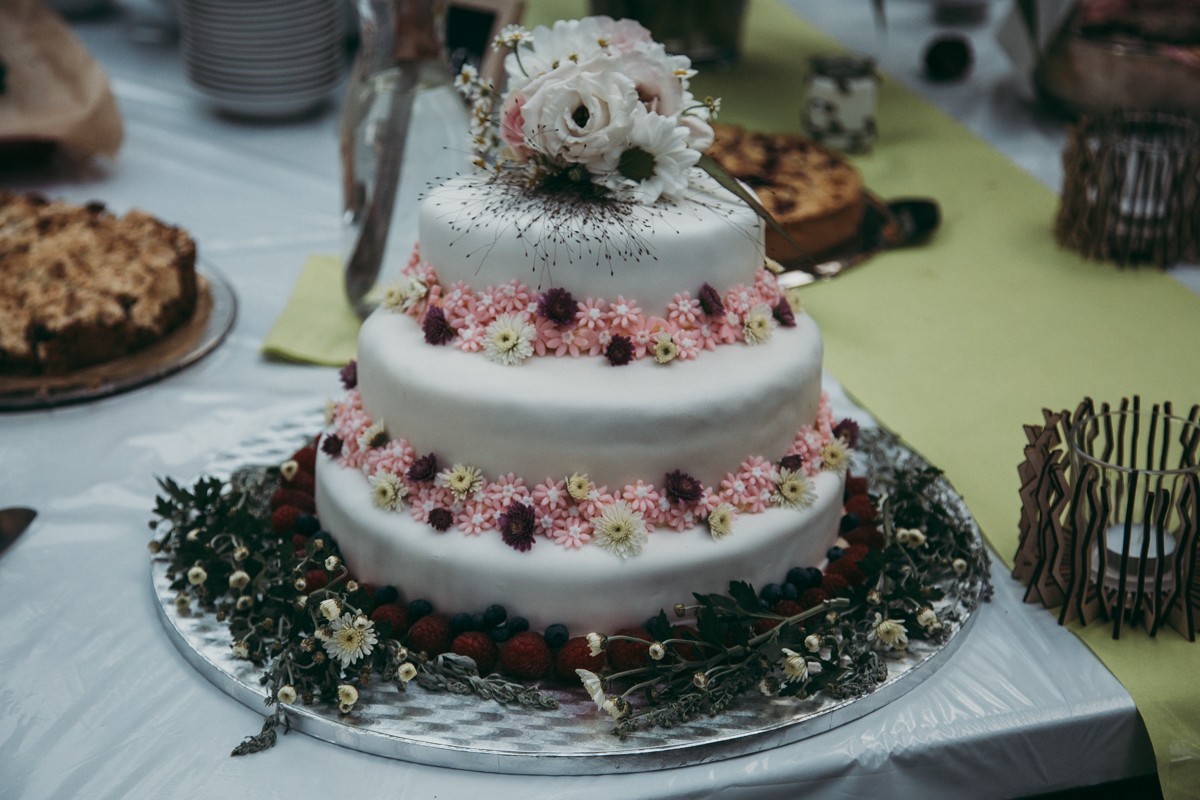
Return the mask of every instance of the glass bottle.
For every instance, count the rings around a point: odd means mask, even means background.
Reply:
[[[381,271],[389,275],[407,262],[417,238],[417,204],[427,189],[464,170],[470,160],[467,107],[454,86],[444,47],[445,0],[357,0],[360,41],[341,123],[340,144],[343,175],[343,251],[347,298],[363,315],[371,308],[366,293],[373,287]]]

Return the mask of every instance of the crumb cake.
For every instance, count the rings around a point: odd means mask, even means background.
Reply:
[[[62,374],[132,353],[163,338],[190,318],[196,305],[195,243],[184,230],[164,223],[137,209],[117,217],[97,202],[83,206],[31,196],[0,192],[0,374]]]
[[[754,132],[732,125],[715,123],[715,141],[708,153],[735,177],[754,189],[763,205],[788,232],[799,248],[794,247],[769,226],[765,235],[768,255],[783,263],[799,258],[819,256],[857,236],[865,209],[864,186],[859,171],[839,154],[805,137],[780,133],[770,134]]]

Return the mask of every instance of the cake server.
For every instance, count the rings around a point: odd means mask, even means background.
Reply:
[[[0,554],[23,533],[37,515],[36,511],[30,508],[22,507],[8,507],[0,510]]]
[[[868,195],[866,211],[858,236],[820,261],[792,261],[784,264],[785,272],[778,277],[781,288],[789,289],[808,285],[821,280],[831,279],[882,251],[918,244],[930,237],[940,224],[940,208],[934,200],[921,198],[898,199],[886,203]]]

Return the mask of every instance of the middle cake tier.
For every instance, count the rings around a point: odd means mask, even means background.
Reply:
[[[816,421],[821,398],[822,341],[816,324],[807,315],[797,314],[795,328],[780,328],[763,344],[719,347],[694,359],[662,365],[646,358],[617,368],[598,358],[536,358],[515,366],[496,364],[476,354],[425,343],[419,324],[404,314],[375,313],[364,323],[359,337],[358,382],[364,412],[392,436],[405,438],[417,454],[435,453],[439,464],[468,463],[492,477],[511,473],[530,481],[585,472],[597,485],[622,486],[641,480],[658,482],[667,473],[678,469],[709,485],[716,484],[748,455],[778,461],[793,443],[799,429]]]

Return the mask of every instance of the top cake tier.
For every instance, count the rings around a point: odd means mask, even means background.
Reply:
[[[681,291],[695,292],[706,283],[721,293],[738,284],[750,285],[764,260],[762,224],[753,210],[701,173],[685,198],[677,201],[662,199],[651,205],[614,201],[586,203],[567,195],[549,195],[498,179],[460,177],[432,190],[420,206],[420,257],[434,266],[445,286],[461,281],[476,289],[516,280],[541,292],[553,288],[565,289],[578,299],[593,297],[634,299],[645,308],[663,308]]]

